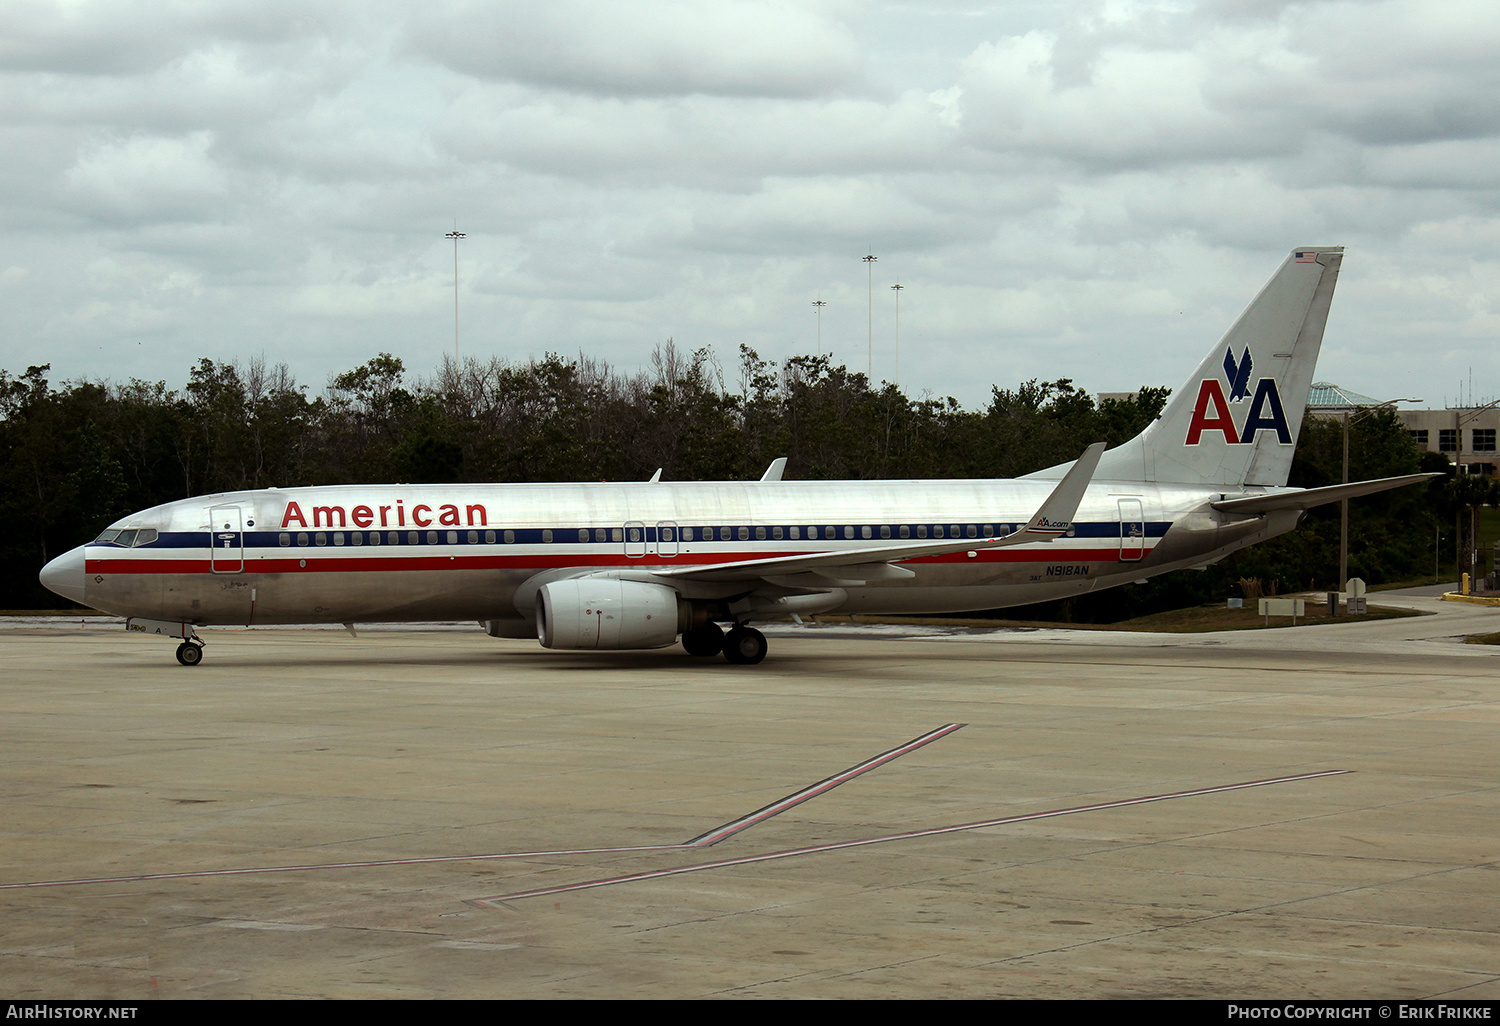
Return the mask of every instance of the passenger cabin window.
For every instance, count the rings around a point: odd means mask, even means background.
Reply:
[[[280,533],[278,538],[279,546],[286,547],[291,544],[291,538],[289,533]]]
[[[551,543],[553,540],[553,533],[551,529],[544,529],[542,532],[542,541],[545,543]],[[633,535],[636,532],[632,532]]]
[[[297,536],[297,545],[306,547],[309,543],[309,535],[305,532],[299,532]]]
[[[505,544],[513,544],[515,541],[515,532],[512,530],[506,530],[503,535]]]
[[[363,544],[365,535],[364,532],[351,532],[350,537],[350,541],[352,545],[359,546]]]

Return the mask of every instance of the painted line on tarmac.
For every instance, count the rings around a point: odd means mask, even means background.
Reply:
[[[774,852],[719,861],[606,878],[485,898],[469,899],[467,903],[483,907],[497,907],[509,901],[660,878],[689,873],[771,861],[890,842],[941,835],[1089,812],[1106,810],[1345,774],[1351,770],[1328,770],[1134,798],[1007,817]]]

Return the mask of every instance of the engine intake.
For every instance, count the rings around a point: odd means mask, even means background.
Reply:
[[[681,628],[678,623],[691,612],[673,589],[659,585],[605,578],[582,578],[550,582],[539,589],[536,606],[537,638],[546,648],[599,650],[655,648],[673,645]]]

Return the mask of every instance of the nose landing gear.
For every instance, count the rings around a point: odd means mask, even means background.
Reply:
[[[182,641],[176,651],[176,658],[183,666],[197,666],[203,658],[203,646],[200,641]]]

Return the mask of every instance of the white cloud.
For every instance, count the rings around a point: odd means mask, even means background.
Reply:
[[[213,216],[220,211],[229,194],[229,178],[209,154],[214,136],[205,131],[178,138],[140,136],[101,144],[82,154],[66,175],[67,190],[79,198],[82,205],[101,217],[116,220],[194,220]]]
[[[839,16],[848,5],[794,3],[789,0],[671,0],[647,4],[612,3],[607,0],[555,0],[549,4],[454,1],[426,7],[411,25],[409,43],[413,50],[456,71],[486,79],[522,82],[600,95],[816,96],[844,90],[860,78],[861,54],[849,26]]]
[[[11,368],[52,360],[62,375],[179,376],[200,356],[285,359],[309,382],[389,350],[423,370],[451,347],[452,249],[441,236],[459,222],[464,351],[515,356],[579,350],[634,367],[666,336],[731,357],[741,340],[774,358],[812,350],[821,293],[825,347],[862,370],[872,328],[876,375],[894,370],[894,307],[887,285],[902,279],[903,384],[982,404],[992,383],[1068,375],[1094,390],[1178,383],[1293,245],[1350,246],[1321,373],[1370,394],[1442,391],[1458,363],[1500,375],[1492,341],[1500,266],[1499,6],[1467,0],[1437,6],[1415,0],[929,4],[723,0],[626,4],[330,3],[23,3],[0,10],[0,231],[7,233],[0,333]],[[877,252],[873,326],[862,254]]]

